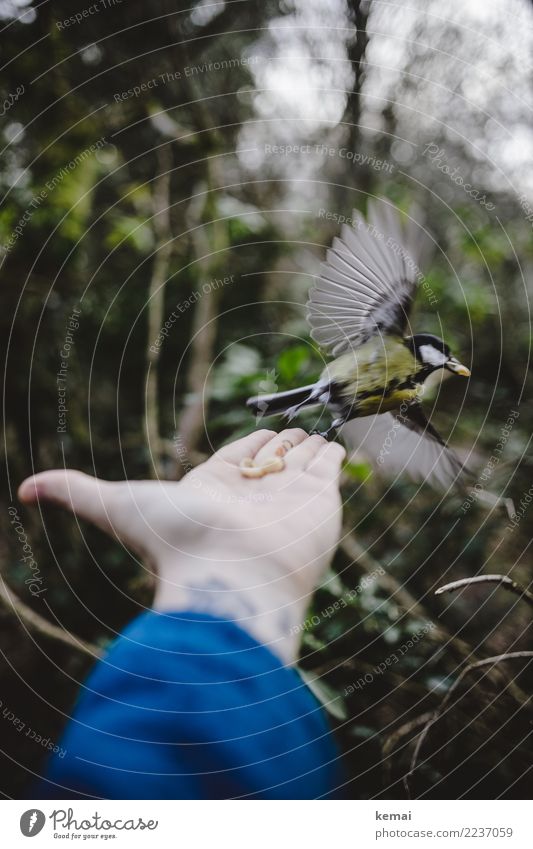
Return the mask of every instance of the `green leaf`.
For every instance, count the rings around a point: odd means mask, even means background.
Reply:
[[[118,216],[113,222],[112,228],[106,237],[106,246],[111,249],[122,243],[132,245],[141,253],[147,253],[153,246],[154,242],[154,238],[152,230],[144,218],[135,216]]]
[[[353,462],[348,462],[343,467],[343,471],[348,475],[358,481],[365,481],[368,477],[372,475],[372,468],[368,463],[360,462],[355,463]]]
[[[285,350],[279,355],[277,363],[277,370],[282,380],[288,383],[293,382],[309,362],[310,358],[310,353],[308,347],[304,345],[298,345]]]

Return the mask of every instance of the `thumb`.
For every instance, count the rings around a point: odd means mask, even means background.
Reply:
[[[20,501],[26,504],[33,504],[42,501],[53,503],[94,524],[107,533],[114,533],[109,514],[112,504],[116,497],[117,484],[90,476],[77,470],[59,469],[43,472],[25,479],[19,487],[18,494]]]

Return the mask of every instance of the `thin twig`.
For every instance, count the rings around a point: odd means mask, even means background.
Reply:
[[[312,672],[315,677],[325,677],[331,672],[338,671],[339,669],[353,671],[360,675],[368,672],[375,673],[375,664],[364,662],[359,660],[355,661],[353,657],[333,659],[317,667],[310,667],[308,671]],[[389,668],[388,675],[396,690],[401,686],[406,693],[412,693],[419,700],[427,693],[427,689],[422,685],[411,679],[395,673]]]
[[[448,592],[453,592],[466,586],[483,583],[496,583],[519,596],[533,606],[533,594],[509,577],[504,575],[494,574],[485,575],[462,579],[446,584],[435,591],[435,595],[439,595]]]
[[[448,703],[452,695],[456,691],[464,677],[473,670],[491,665],[493,666],[503,661],[525,658],[533,658],[533,651],[519,651],[517,652],[506,653],[484,659],[468,665],[462,671],[443,698],[440,704],[433,713],[431,719],[427,722],[418,739],[412,758],[409,772],[404,778],[404,784],[407,793],[410,799],[410,782],[418,763],[418,759],[424,742],[428,734],[430,729],[443,714]]]
[[[96,659],[102,655],[102,651],[99,647],[87,642],[68,631],[58,628],[27,605],[8,587],[3,576],[0,576],[0,598],[8,612],[15,616],[19,621],[24,623],[31,629],[50,639],[61,642]]]
[[[340,546],[351,560],[358,563],[366,572],[372,575],[378,585],[389,594],[409,615],[418,616],[427,621],[432,621],[431,617],[420,602],[418,601],[389,573],[365,550],[346,527],[343,533],[343,539]],[[447,645],[452,651],[453,656],[463,661],[468,661],[474,654],[470,645],[459,637],[450,633],[440,622],[434,622],[435,627],[428,631],[427,638],[435,642]],[[518,702],[526,701],[528,696],[512,681],[509,685],[509,691]],[[501,679],[497,670],[489,670],[488,675],[491,681],[496,685]]]
[[[415,718],[404,724],[390,734],[386,739],[382,748],[382,765],[384,776],[384,784],[390,783],[390,777],[392,769],[391,764],[391,755],[398,742],[411,733],[415,729],[431,720],[433,712],[429,711]]]
[[[357,541],[352,533],[345,526],[340,547],[351,560],[358,563],[367,573],[372,575],[376,582],[388,593],[407,611],[420,616],[426,620],[431,618],[420,603],[403,587],[398,583],[394,577],[384,570],[383,566],[370,555],[368,551]]]
[[[344,528],[342,541],[340,547],[351,560],[358,563],[367,573],[372,575],[378,585],[390,595],[405,611],[414,616],[418,616],[426,621],[433,621],[431,617],[421,603],[414,598],[394,577],[383,568],[355,538],[348,529]],[[435,627],[427,633],[428,638],[441,642],[445,640],[456,648],[459,656],[463,659],[472,653],[467,643],[452,635],[439,623],[435,622]]]
[[[433,711],[429,711],[404,724],[390,734],[385,741],[382,749],[384,757],[388,756],[393,750],[399,741],[413,730],[421,725],[425,725],[433,718]]]

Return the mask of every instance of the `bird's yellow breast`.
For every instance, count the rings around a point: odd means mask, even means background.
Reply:
[[[375,337],[356,350],[342,355],[328,365],[322,374],[322,378],[332,382],[338,389],[341,399],[346,403],[353,406],[353,413],[357,415],[367,415],[397,409],[404,403],[415,400],[420,390],[413,377],[420,368],[414,355],[400,339],[392,337]]]

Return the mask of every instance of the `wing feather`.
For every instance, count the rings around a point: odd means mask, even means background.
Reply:
[[[326,262],[321,265],[318,282],[311,290],[308,302],[308,318],[312,329],[311,336],[334,356],[348,349],[359,346],[375,334],[388,332],[403,334],[407,325],[410,307],[417,287],[420,261],[429,241],[420,225],[411,218],[404,222],[392,204],[383,198],[368,203],[368,222],[358,211],[353,213],[353,226],[343,225],[340,238],[335,236],[332,246],[328,251]]]
[[[446,490],[454,485],[463,486],[471,473],[464,465],[456,454],[444,442],[436,430],[427,421],[419,407],[414,414],[414,418],[398,416],[393,413],[389,413],[349,420],[340,430],[340,434],[350,450],[360,452],[367,458],[373,467],[390,477],[395,477],[406,472],[415,482],[427,482],[437,489]]]

